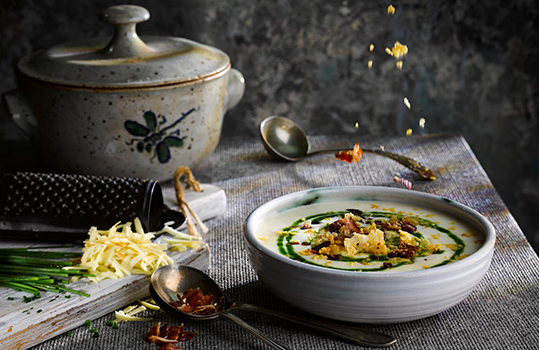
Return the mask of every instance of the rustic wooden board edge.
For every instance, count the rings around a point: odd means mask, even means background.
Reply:
[[[88,320],[93,320],[141,299],[149,296],[149,276],[133,275],[119,280],[106,280],[94,285],[91,298],[75,295],[67,299],[62,295],[55,300],[54,308],[50,308],[52,298],[44,298],[28,303],[27,309],[33,308],[30,312],[21,314],[18,319],[5,319],[8,315],[0,317],[0,348],[23,350],[82,325]],[[199,248],[189,250],[172,257],[176,264],[189,265],[202,270],[207,270],[210,266],[210,252],[208,244],[204,243]],[[92,283],[87,281],[79,281],[69,286],[75,289],[85,290],[84,286]],[[69,303],[69,309],[66,311],[58,306]],[[46,306],[50,307],[46,310],[42,309]],[[38,314],[36,310],[43,310]]]
[[[184,199],[190,206],[193,211],[203,221],[216,217],[225,213],[227,205],[226,195],[223,189],[210,184],[201,184],[202,192],[197,192],[190,190],[186,190],[184,193]],[[178,205],[175,194],[175,189],[171,183],[162,185],[162,191],[165,204],[169,206],[172,209],[178,210]],[[185,229],[187,225],[183,224],[179,229]]]

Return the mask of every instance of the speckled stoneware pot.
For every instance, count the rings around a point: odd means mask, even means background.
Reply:
[[[171,179],[174,171],[180,166],[194,167],[212,153],[218,144],[224,114],[239,102],[244,93],[244,79],[241,73],[231,67],[229,57],[220,50],[185,39],[172,37],[138,37],[135,28],[136,24],[149,19],[149,12],[140,6],[122,5],[104,9],[101,19],[116,26],[113,38],[98,38],[64,44],[21,58],[17,67],[20,89],[4,94],[4,101],[15,122],[29,136],[45,162],[55,171],[87,174],[149,178],[160,180]]]

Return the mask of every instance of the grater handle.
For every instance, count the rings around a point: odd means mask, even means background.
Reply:
[[[171,210],[164,204],[162,191],[158,182],[154,180],[61,174],[31,173],[20,172],[0,174],[0,238],[25,238],[51,240],[78,240],[86,238],[90,227],[95,226],[101,229],[108,229],[118,222],[127,222],[139,217],[145,231],[154,232],[160,230],[168,221],[172,227],[178,227],[186,220],[182,213]]]

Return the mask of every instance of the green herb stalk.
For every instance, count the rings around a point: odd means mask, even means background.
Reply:
[[[38,250],[35,249],[54,248],[66,248],[64,247],[42,247],[38,248],[8,248],[0,249],[0,286],[11,288],[20,291],[33,294],[33,298],[40,298],[40,291],[61,292],[65,292],[89,297],[90,295],[86,293],[64,287],[68,282],[68,278],[75,276],[93,276],[83,269],[64,269],[64,267],[76,266],[74,259],[79,259],[83,254],[70,252],[58,252]],[[25,297],[25,301],[29,299]]]

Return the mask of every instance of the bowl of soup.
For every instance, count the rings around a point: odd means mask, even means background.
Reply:
[[[299,309],[324,317],[337,320],[362,323],[396,323],[424,318],[447,310],[467,297],[486,274],[494,251],[495,231],[491,223],[479,213],[466,206],[446,198],[420,192],[387,187],[344,186],[317,188],[284,195],[261,205],[248,216],[244,225],[244,238],[250,262],[260,281],[276,296]]]

